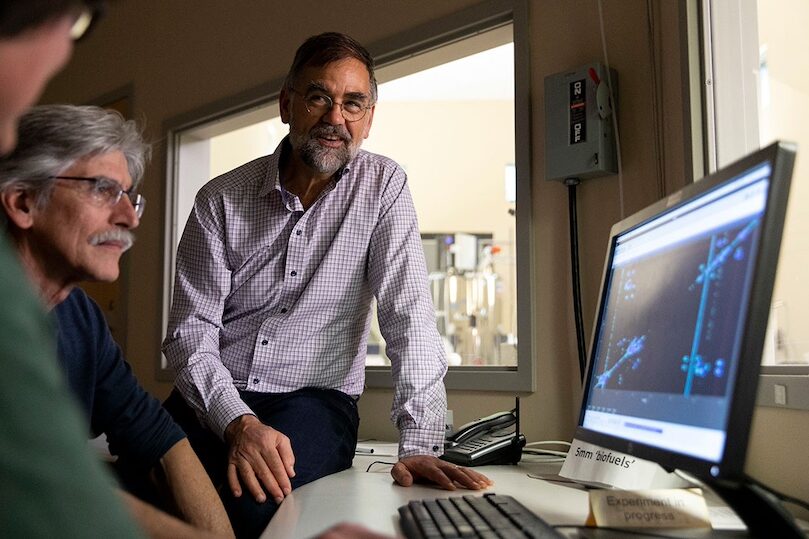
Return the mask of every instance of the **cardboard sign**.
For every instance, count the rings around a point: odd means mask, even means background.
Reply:
[[[597,526],[604,527],[635,528],[700,528],[711,527],[707,506],[700,489],[626,490],[594,490],[590,492],[591,512]]]

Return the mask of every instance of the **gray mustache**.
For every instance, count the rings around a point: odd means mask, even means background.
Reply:
[[[103,243],[112,241],[121,243],[123,246],[123,251],[129,250],[135,241],[135,235],[130,231],[123,229],[112,229],[98,234],[92,237],[90,241],[91,245],[98,245]]]
[[[310,132],[310,136],[315,137],[326,135],[338,136],[346,142],[351,142],[352,138],[350,134],[344,126],[338,126],[315,126]]]

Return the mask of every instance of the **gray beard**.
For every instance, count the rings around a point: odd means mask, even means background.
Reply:
[[[335,173],[346,165],[353,157],[351,154],[348,146],[337,149],[322,148],[316,140],[306,138],[297,149],[301,158],[305,164],[319,173],[331,175]],[[291,140],[294,149],[296,145],[296,140]]]
[[[297,151],[305,164],[319,173],[332,175],[347,165],[358,153],[360,145],[354,145],[345,129],[322,127],[316,127],[308,133],[299,134],[290,129],[290,142],[293,149]],[[345,145],[336,149],[324,148],[317,140],[317,135],[322,131],[339,135],[344,137]]]

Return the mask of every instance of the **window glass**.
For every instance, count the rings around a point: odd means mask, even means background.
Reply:
[[[809,60],[805,51],[809,50],[809,34],[805,31],[809,24],[809,4],[803,0],[771,0],[758,2],[759,54],[759,97],[758,101],[759,127],[762,146],[778,139],[789,140],[798,143],[797,156],[771,314],[769,347],[764,358],[765,363],[809,363],[809,288],[805,280],[806,269],[809,265],[809,168]]]
[[[511,25],[505,25],[378,69],[379,99],[370,136],[363,144],[364,149],[393,158],[406,170],[418,216],[438,328],[451,366],[517,366],[517,330],[515,226],[516,204],[514,129],[514,51]],[[179,132],[176,214],[171,244],[176,248],[197,191],[208,180],[274,150],[289,129],[281,123],[276,103]],[[368,365],[388,365],[384,342],[374,315],[368,347]]]
[[[391,157],[405,168],[418,215],[438,327],[451,366],[516,366],[517,359],[515,218],[514,59],[511,26],[455,43],[379,70],[379,100],[371,135],[364,145],[365,149]],[[375,322],[370,335],[368,365],[387,364],[382,337]]]
[[[448,388],[526,390],[533,388],[531,344],[527,338],[518,344],[518,325],[524,332],[530,328],[530,206],[529,136],[519,136],[520,148],[515,148],[515,130],[528,131],[525,122],[517,122],[515,94],[527,117],[527,50],[523,48],[515,58],[514,23],[499,13],[500,23],[458,33],[442,45],[431,44],[427,51],[410,50],[406,36],[399,36],[403,50],[392,49],[378,68],[379,100],[369,138],[364,141],[363,149],[393,158],[405,169],[417,212],[437,324],[451,369],[445,381]],[[230,102],[223,106],[229,113],[208,109],[195,121],[186,121],[171,131],[171,181],[168,188],[166,255],[164,321],[170,304],[175,252],[196,193],[211,178],[273,151],[289,130],[280,120],[277,102],[258,97],[237,111]],[[390,385],[384,341],[374,315],[368,345],[366,384],[374,388]],[[518,269],[522,294],[517,293]],[[448,35],[445,29],[436,28],[440,35]],[[520,36],[527,35],[521,23]]]
[[[761,0],[757,2],[737,1],[713,2],[706,20],[711,22],[705,29],[711,47],[707,52],[708,78],[713,84],[706,85],[708,103],[715,101],[716,109],[708,111],[708,121],[715,119],[716,135],[711,149],[716,150],[718,166],[723,166],[760,146],[765,146],[775,140],[785,140],[797,143],[798,151],[773,298],[767,341],[762,362],[766,364],[809,364],[809,292],[804,275],[809,262],[809,168],[809,58],[805,53],[809,45],[809,3],[804,0]]]

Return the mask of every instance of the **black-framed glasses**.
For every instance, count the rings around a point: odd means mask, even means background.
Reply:
[[[336,105],[340,107],[341,113],[344,119],[349,122],[353,122],[361,120],[372,106],[367,100],[359,99],[347,99],[341,102],[336,102],[330,95],[318,90],[312,90],[305,94],[300,92],[290,87],[291,91],[299,95],[303,98],[306,109],[311,114],[321,116],[331,110]]]
[[[123,196],[126,195],[133,207],[138,218],[142,217],[145,207],[146,199],[140,194],[136,192],[134,186],[128,190],[124,190],[117,181],[104,177],[54,176],[50,176],[49,179],[58,179],[74,181],[82,181],[92,183],[91,196],[100,203],[108,205],[112,207],[118,204]]]
[[[85,3],[81,9],[77,11],[76,17],[70,29],[70,36],[73,41],[77,42],[83,39],[89,35],[90,31],[96,24],[103,14],[104,10],[104,6],[103,2],[95,1]]]

